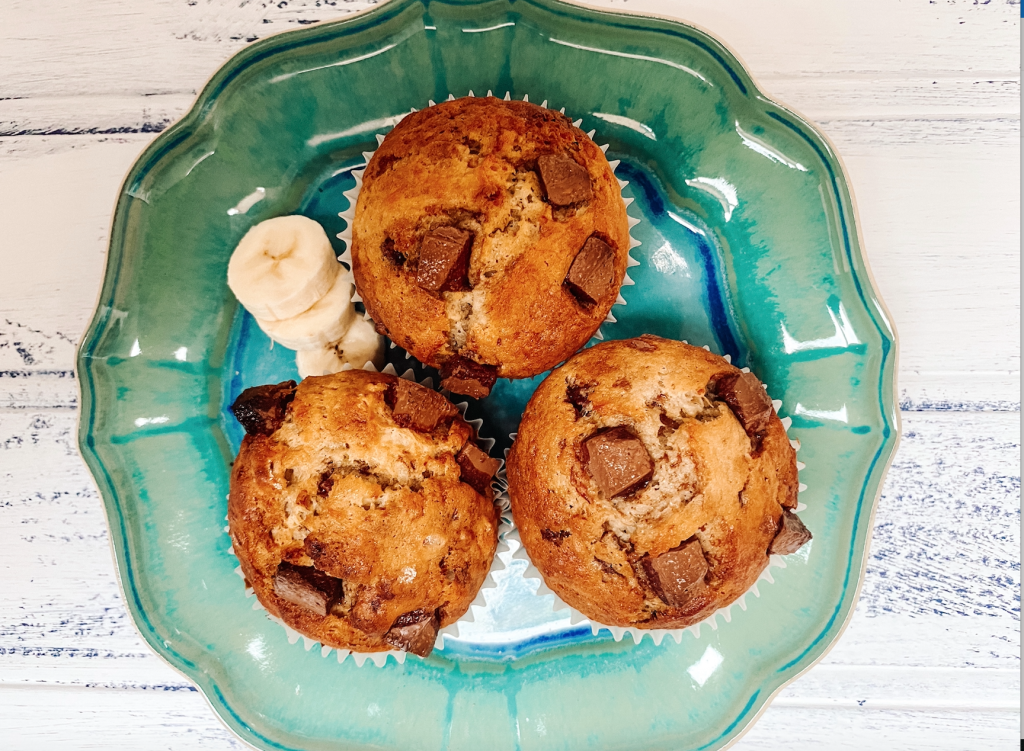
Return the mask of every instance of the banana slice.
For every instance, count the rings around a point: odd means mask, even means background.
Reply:
[[[368,362],[372,362],[378,370],[384,365],[384,340],[375,330],[371,322],[357,317],[352,323],[344,338],[332,346],[317,349],[297,351],[296,364],[301,377],[327,375],[352,368],[360,369]]]
[[[356,311],[351,300],[353,288],[347,274],[339,274],[329,292],[310,308],[296,316],[279,321],[256,320],[261,329],[274,341],[288,348],[296,350],[307,350],[323,348],[343,338],[356,317]]]
[[[291,318],[309,309],[328,293],[334,284],[340,268],[326,233],[318,223],[305,217],[296,215],[273,218],[262,222],[251,228],[241,240],[233,253],[228,266],[228,285],[241,303],[253,316],[264,321],[277,321]]]

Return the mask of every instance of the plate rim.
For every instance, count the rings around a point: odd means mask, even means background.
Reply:
[[[195,133],[192,127],[215,104],[220,93],[246,65],[277,53],[283,39],[293,37],[301,44],[302,37],[314,37],[328,30],[354,32],[368,19],[367,29],[389,20],[417,3],[427,8],[432,4],[467,7],[487,4],[487,0],[386,0],[379,4],[336,18],[275,32],[240,48],[220,64],[207,79],[185,113],[142,148],[121,180],[110,221],[104,271],[90,318],[76,348],[75,371],[78,382],[79,406],[76,417],[76,449],[98,489],[109,531],[108,543],[114,566],[115,577],[133,629],[163,662],[195,686],[222,725],[250,747],[302,751],[299,746],[285,746],[257,731],[234,711],[211,673],[159,639],[155,632],[143,630],[143,623],[150,624],[133,582],[130,592],[124,578],[133,579],[120,500],[100,458],[90,447],[92,437],[84,415],[93,415],[97,400],[88,363],[90,350],[105,320],[105,303],[116,289],[125,245],[115,243],[132,183],[149,172],[164,154]],[[872,541],[874,522],[886,478],[902,438],[902,420],[898,398],[899,334],[890,311],[881,295],[864,246],[859,208],[844,160],[826,133],[805,115],[766,93],[740,54],[707,28],[672,14],[623,9],[612,10],[576,0],[506,0],[512,8],[519,3],[570,14],[583,10],[619,23],[623,18],[664,23],[695,32],[720,49],[712,50],[717,62],[735,77],[739,76],[746,100],[760,102],[762,114],[771,116],[766,108],[774,108],[792,120],[791,124],[774,117],[809,142],[829,169],[840,211],[845,200],[850,215],[846,242],[851,260],[851,273],[862,302],[883,340],[890,339],[889,353],[883,355],[879,375],[879,415],[891,423],[890,434],[883,437],[865,477],[858,516],[867,509],[866,521],[855,520],[851,544],[855,544],[858,527],[865,524],[864,543],[855,586],[837,604],[832,626],[826,625],[817,639],[806,646],[802,655],[775,669],[752,693],[747,703],[715,739],[692,751],[730,749],[756,724],[780,692],[824,659],[849,627],[863,586]],[[874,475],[878,483],[866,509],[866,492]],[[340,748],[354,748],[345,739],[338,739]],[[846,608],[838,627],[834,620]]]

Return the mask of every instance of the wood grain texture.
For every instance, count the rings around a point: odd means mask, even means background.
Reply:
[[[782,692],[736,749],[997,749],[1017,747],[1019,681],[1020,348],[1019,309],[1020,133],[1019,2],[999,0],[814,0],[699,2],[676,0],[590,0],[604,7],[665,14],[696,23],[726,42],[769,95],[815,122],[842,155],[857,200],[863,245],[900,335],[900,392],[905,434],[880,500],[862,597],[849,627],[826,659]],[[248,41],[371,6],[371,0],[77,0],[6,0],[0,25],[0,260],[5,283],[0,299],[0,566],[7,585],[0,593],[0,747],[16,749],[241,749],[191,685],[153,654],[136,633],[120,599],[101,502],[75,448],[77,386],[73,371],[75,346],[91,314],[102,275],[113,202],[124,173],[152,138],[186,111],[209,76]]]
[[[111,749],[111,737],[116,738],[117,747],[141,751],[194,749],[222,751],[248,749],[219,724],[206,703],[197,693],[70,689],[41,687],[30,692],[0,689],[0,704],[11,709],[21,721],[17,723],[0,720],[0,731],[11,749],[56,748],[86,751]],[[894,709],[773,706],[733,748],[739,751],[788,751],[808,749],[859,751],[869,748],[897,748],[901,751],[932,751],[949,747],[964,751],[1001,751],[1018,748],[1013,736],[1019,726],[1019,712],[1004,709],[979,712],[968,709],[944,711],[931,710],[910,712]],[[68,708],[55,719],[54,705]],[[895,738],[901,739],[898,746],[892,745]]]
[[[1008,135],[1000,149],[968,144],[943,146],[936,154],[915,146],[888,153],[875,146],[844,142],[833,133],[850,175],[858,200],[864,245],[878,285],[900,333],[900,400],[904,409],[1019,409],[1019,197],[1018,137]],[[0,139],[0,225],[4,226],[9,285],[0,301],[0,406],[31,408],[75,405],[77,386],[70,377],[75,345],[91,316],[102,273],[112,205],[123,176],[152,136],[138,134],[121,136],[55,136]],[[40,232],[36,216],[40,205],[60,206],[64,220]],[[970,346],[951,347],[950,342],[970,342]]]
[[[683,3],[676,0],[592,0],[590,5],[665,15],[695,23],[724,40],[758,78],[859,79],[863,85],[873,81],[884,98],[899,99],[907,81],[1001,80],[1019,83],[1017,3],[964,0],[871,0],[819,3],[808,0],[790,0],[784,5],[745,0],[722,3]],[[59,0],[14,0],[5,4],[5,44],[0,49],[0,85],[6,96],[21,99],[68,97],[194,94],[225,59],[247,43],[280,31],[372,6],[365,0],[282,0],[278,2],[235,0],[155,0],[144,7],[122,0],[93,0],[75,13]],[[1010,100],[1007,113],[1019,112],[1019,105]],[[947,108],[956,97],[942,96]]]
[[[921,413],[905,415],[905,439],[888,478],[875,521],[875,540],[860,603],[848,631],[822,663],[784,691],[739,748],[790,748],[791,732],[774,737],[763,728],[783,728],[806,717],[828,718],[828,728],[801,730],[801,748],[824,748],[835,727],[854,727],[862,744],[905,727],[968,728],[979,711],[988,713],[976,746],[961,746],[962,737],[928,735],[933,749],[976,748],[1008,738],[1019,691],[1019,565],[1017,561],[1019,514],[1019,413]],[[111,566],[107,531],[98,497],[74,447],[75,416],[70,412],[0,412],[0,540],[0,569],[11,572],[0,603],[0,703],[15,709],[6,721],[0,713],[0,737],[23,731],[49,701],[70,701],[76,718],[49,728],[43,737],[72,748],[100,747],[75,744],[72,729],[99,728],[120,708],[133,731],[133,748],[178,747],[187,740],[201,748],[235,748],[189,683],[152,654],[137,635],[122,604]],[[940,449],[957,448],[957,463],[948,462]],[[166,742],[158,729],[169,712]],[[977,604],[992,604],[979,614]],[[893,640],[894,633],[914,638]]]

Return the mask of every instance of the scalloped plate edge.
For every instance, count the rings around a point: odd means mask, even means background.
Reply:
[[[535,6],[560,6],[570,12],[579,9],[614,19],[630,18],[678,25],[696,32],[718,47],[729,73],[745,78],[746,96],[778,111],[796,122],[787,124],[811,143],[830,170],[840,211],[847,202],[850,216],[846,242],[855,280],[862,273],[867,286],[856,285],[869,316],[892,345],[883,359],[880,377],[882,418],[891,421],[892,429],[879,448],[862,488],[852,543],[855,547],[858,530],[865,524],[863,548],[855,588],[845,591],[830,622],[803,654],[777,670],[751,697],[740,713],[717,738],[696,751],[729,748],[741,739],[783,689],[823,660],[848,627],[863,585],[874,521],[885,478],[896,453],[902,434],[901,417],[896,398],[900,339],[891,315],[880,295],[857,229],[860,225],[859,212],[844,162],[829,138],[806,117],[764,93],[740,55],[711,32],[697,24],[671,15],[627,10],[614,10],[566,0],[517,0]],[[123,204],[134,179],[148,172],[163,154],[194,133],[193,127],[224,87],[252,57],[270,54],[284,37],[311,36],[330,27],[357,27],[371,17],[374,25],[402,12],[398,9],[418,0],[390,0],[385,3],[333,19],[271,34],[235,52],[209,77],[186,113],[141,150],[121,182],[110,224],[107,258],[93,313],[80,340],[74,365],[80,388],[76,448],[97,486],[112,535],[108,537],[116,578],[134,629],[165,663],[195,685],[220,722],[240,740],[254,748],[291,749],[257,732],[230,707],[210,673],[158,638],[140,601],[133,581],[130,592],[124,579],[133,580],[123,515],[114,489],[100,458],[91,448],[84,415],[94,411],[96,400],[86,361],[106,316],[104,301],[113,297],[124,246],[113,246],[119,221],[124,215]],[[870,485],[875,484],[866,521],[860,518]],[[453,1],[453,5],[475,5],[483,0]],[[119,534],[113,534],[115,517]]]

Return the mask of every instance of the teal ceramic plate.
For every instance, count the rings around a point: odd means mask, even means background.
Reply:
[[[588,10],[550,0],[434,1],[394,0],[365,14],[268,38],[245,49],[217,72],[187,116],[156,139],[131,170],[118,199],[101,301],[77,360],[82,387],[81,448],[102,492],[127,605],[141,633],[158,653],[197,684],[229,727],[251,744],[265,749],[674,749],[717,749],[737,737],[778,689],[821,657],[841,631],[853,607],[862,574],[874,504],[899,431],[893,394],[894,334],[864,265],[849,191],[839,159],[810,125],[762,95],[731,53],[709,35],[681,23]],[[523,562],[513,562],[460,638],[427,659],[360,667],[293,644],[245,598],[224,531],[229,466],[241,435],[224,408],[244,386],[296,376],[291,352],[273,348],[237,305],[224,280],[230,251],[251,225],[271,216],[301,211],[339,233],[353,171],[402,113],[469,90],[497,92],[565,108],[608,145],[638,216],[635,280],[603,335],[620,338],[647,332],[703,344],[753,368],[770,386],[801,445],[804,517],[816,538],[730,621],[655,647],[572,626],[521,575]],[[474,408],[504,445],[535,382],[503,383]]]

